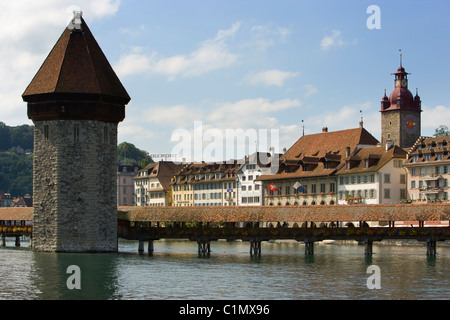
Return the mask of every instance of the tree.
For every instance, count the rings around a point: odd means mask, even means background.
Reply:
[[[117,147],[117,153],[118,163],[125,165],[138,165],[152,163],[154,162],[149,155],[147,151],[141,150],[136,147],[132,144],[127,142],[121,142]]]
[[[435,134],[433,135],[434,137],[449,136],[450,134],[450,132],[447,126],[445,125],[440,125],[439,127],[435,129]]]

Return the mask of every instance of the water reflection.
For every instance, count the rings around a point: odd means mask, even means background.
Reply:
[[[288,242],[262,242],[262,257],[249,257],[249,242],[231,242],[219,241],[211,243],[211,256],[199,258],[196,243],[188,241],[155,241],[155,250],[153,256],[146,254],[138,255],[136,241],[120,241],[118,254],[68,254],[38,253],[26,248],[0,248],[0,299],[89,299],[253,299],[257,300],[278,299],[450,299],[450,245],[439,245],[437,257],[426,257],[426,245],[420,243],[397,245],[382,243],[373,244],[373,256],[364,256],[364,247],[355,243],[341,243],[334,245],[316,245],[313,256],[304,254],[304,243]],[[69,276],[66,268],[71,265],[78,265],[81,270],[81,290],[69,290],[65,284]],[[371,265],[379,266],[381,273],[381,290],[371,290],[367,289],[367,268]]]
[[[37,292],[37,299],[51,300],[60,299],[64,300],[73,299],[91,300],[96,299],[103,299],[101,300],[116,298],[115,292],[117,285],[117,271],[116,266],[117,254],[100,254],[42,253],[33,253],[33,268],[34,272],[31,275],[31,283]],[[77,265],[80,269],[81,290],[70,290],[67,286],[67,280],[73,273],[67,273],[67,268],[72,265]]]

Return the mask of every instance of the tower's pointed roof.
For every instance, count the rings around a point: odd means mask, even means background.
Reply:
[[[31,96],[54,93],[87,94],[104,95],[113,98],[120,99],[125,104],[130,101],[130,97],[121,83],[98,44],[84,20],[81,17],[81,29],[67,27],[37,73],[34,78],[25,91],[23,95],[24,100]]]
[[[64,31],[22,96],[23,100],[28,103],[28,114],[31,119],[36,120],[63,119],[85,119],[111,121],[122,121],[125,113],[124,107],[131,99],[101,49],[84,20],[80,15],[78,25],[70,24]]]

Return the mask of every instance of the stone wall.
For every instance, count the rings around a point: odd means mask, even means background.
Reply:
[[[116,147],[117,143],[117,124],[94,121],[44,121],[35,123],[34,170],[34,216],[33,245],[35,250],[40,251],[75,252],[117,252],[117,183],[116,179],[117,171]]]

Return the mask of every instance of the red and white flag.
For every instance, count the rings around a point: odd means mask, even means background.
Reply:
[[[268,190],[271,191],[278,191],[279,189],[272,183],[271,185],[270,183]]]

